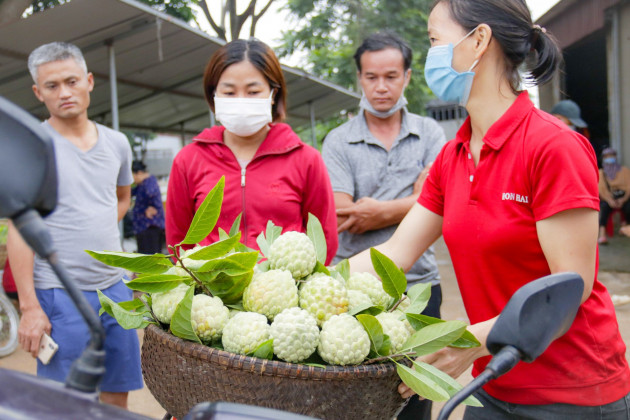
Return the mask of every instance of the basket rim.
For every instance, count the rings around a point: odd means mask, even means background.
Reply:
[[[263,375],[310,379],[341,380],[350,378],[357,379],[369,377],[379,377],[389,375],[396,372],[396,364],[392,362],[387,362],[364,365],[353,365],[345,366],[331,365],[323,367],[272,360],[236,354],[220,349],[182,339],[163,329],[151,323],[145,329],[144,340],[153,339],[173,349],[179,354],[209,361],[227,368],[247,371]],[[142,357],[146,357],[145,352],[143,347]]]

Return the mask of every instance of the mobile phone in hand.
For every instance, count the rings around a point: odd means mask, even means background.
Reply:
[[[47,365],[58,350],[58,345],[48,334],[44,333],[41,338],[39,346],[38,359],[45,365]]]

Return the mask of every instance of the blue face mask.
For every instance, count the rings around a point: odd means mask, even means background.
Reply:
[[[608,157],[610,158],[605,158],[603,159],[603,163],[610,164],[615,164],[616,162],[616,158],[614,157]]]
[[[444,101],[451,102],[457,102],[464,107],[468,101],[475,73],[471,71],[477,64],[478,60],[475,61],[467,72],[458,73],[452,66],[454,48],[473,33],[478,28],[475,28],[454,45],[450,44],[431,47],[428,52],[425,67],[425,78],[428,85],[435,95]]]

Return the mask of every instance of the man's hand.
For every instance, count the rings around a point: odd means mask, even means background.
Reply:
[[[415,183],[414,182],[413,194],[417,196],[421,193],[423,185],[433,164],[433,162],[428,163],[421,172],[418,177]]]
[[[148,219],[152,219],[156,214],[157,216],[158,211],[155,207],[151,206],[149,206],[145,211],[145,215]]]
[[[40,306],[30,309],[22,311],[18,332],[18,338],[20,346],[26,351],[30,353],[33,357],[37,357],[39,350],[39,346],[41,338],[45,331],[49,336],[51,332],[51,324],[48,318]]]
[[[351,206],[339,209],[337,209],[337,217],[348,217],[338,227],[338,233],[345,231],[355,234],[361,234],[367,231],[381,228],[387,225],[383,225],[382,216],[382,203],[370,197],[363,197]]]

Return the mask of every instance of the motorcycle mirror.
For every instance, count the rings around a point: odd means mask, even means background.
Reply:
[[[489,334],[485,344],[492,355],[509,345],[519,350],[523,361],[531,362],[539,356],[549,345],[552,341],[566,333],[573,321],[580,305],[584,287],[584,282],[579,274],[567,272],[550,275],[527,284],[520,288],[507,303]]]
[[[4,182],[0,183],[0,217],[8,217],[13,218],[29,209],[36,209],[43,217],[53,211],[57,202],[57,178],[53,146],[51,137],[36,119],[28,113],[11,102],[0,96],[0,140],[1,144],[0,163],[0,177]]]

